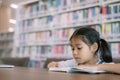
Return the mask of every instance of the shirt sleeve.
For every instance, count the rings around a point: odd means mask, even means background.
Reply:
[[[101,64],[116,64],[113,62],[107,63],[105,62]]]
[[[60,67],[72,67],[77,66],[77,61],[76,63],[75,59],[70,59],[72,60],[60,61],[59,63]]]

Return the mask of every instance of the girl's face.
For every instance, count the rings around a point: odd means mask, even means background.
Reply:
[[[95,51],[96,51],[93,46],[89,46],[81,40],[76,38],[73,38],[71,41],[71,45],[74,59],[78,62],[76,63],[83,64],[96,64],[98,61],[98,59],[95,55]]]

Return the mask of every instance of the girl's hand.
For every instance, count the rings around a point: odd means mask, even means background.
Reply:
[[[98,70],[98,69],[97,65],[82,65],[74,67],[77,69],[81,69],[94,70]]]
[[[59,62],[52,62],[48,64],[48,68],[55,67],[59,67]]]

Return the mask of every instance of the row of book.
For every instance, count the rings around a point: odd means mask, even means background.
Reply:
[[[120,0],[103,0],[103,2],[108,2],[108,3],[112,2],[116,2]]]
[[[54,43],[62,42],[66,42],[70,40],[69,39],[74,31],[76,29],[72,28],[67,28],[69,29],[61,29],[55,30],[54,35]],[[58,38],[58,36],[59,36],[59,37]]]
[[[52,42],[57,44],[59,42],[63,43],[61,42],[65,43],[63,42],[68,42],[69,40],[69,39],[74,31],[74,30],[78,28],[78,27],[75,28],[69,28],[61,29],[57,29],[52,32],[48,30],[49,31],[45,31],[41,32],[43,31],[37,32],[23,33],[21,33],[19,38],[20,42],[20,45],[32,45],[43,44],[47,43],[48,44]],[[95,29],[99,32],[101,33],[101,29],[100,25],[91,25],[93,26],[89,26],[87,27],[91,27]]]
[[[22,33],[19,38],[20,42],[21,40],[20,44],[27,45],[34,45],[41,44],[45,44],[54,43],[52,44],[60,42],[62,43],[63,42],[68,42],[70,37],[74,31],[74,30],[78,28],[77,26],[76,28],[72,28],[58,29],[54,30],[53,32],[48,30],[49,31],[44,31],[27,33]],[[107,40],[120,39],[120,33],[119,35],[120,31],[120,22],[114,22],[112,23],[106,23],[101,25],[103,26],[99,25],[95,25],[89,26],[87,27],[91,27],[95,29],[100,33],[101,37],[106,39]]]
[[[91,7],[93,8],[89,8],[82,10],[77,10],[72,12],[64,13],[56,15],[55,16],[53,20],[54,23],[53,23],[55,27],[66,26],[72,25],[75,24],[73,25],[78,24],[82,24],[91,23],[97,21],[101,21],[99,20],[100,18],[100,8],[98,7]]]
[[[120,3],[115,3],[117,4],[111,4],[102,8],[102,12],[103,16],[102,16],[104,20],[116,19],[120,19]]]
[[[39,61],[39,58],[43,57],[47,57],[47,55],[52,53],[52,48],[49,46],[24,46],[17,48],[17,52],[18,52],[17,56],[20,57],[29,57],[34,60],[34,59],[38,59]]]
[[[66,10],[68,7],[68,9],[71,8],[76,8],[82,6],[80,7],[84,6],[91,5],[98,3],[99,3],[99,0],[90,0],[92,1],[86,0],[46,0],[42,1],[43,0],[36,2],[35,2],[29,5],[29,4],[22,7],[21,8],[19,12],[20,12],[22,17],[24,16],[25,17],[32,16],[43,13],[44,12],[49,12],[47,11],[51,12],[50,11],[52,12],[58,10],[56,11]]]
[[[60,57],[58,58],[63,57],[67,57],[65,58],[72,56],[72,54],[71,49],[69,45],[57,45],[53,47],[49,46],[24,46],[20,47],[17,49],[18,51],[17,50],[18,54],[16,54],[16,56],[21,57],[30,57],[31,60],[39,60],[43,58],[52,57]]]
[[[40,61],[34,60],[30,60],[29,65],[28,63],[28,67],[37,68],[44,68],[45,61]]]
[[[71,36],[75,30],[76,29],[81,27],[77,27],[75,28],[71,28],[63,29],[59,29],[55,30],[53,34],[55,35],[53,35],[54,37],[54,43],[58,44],[56,43],[60,42],[63,43],[61,42],[65,43],[63,42],[68,42]],[[93,28],[99,32],[100,32],[101,35],[101,29],[100,25],[90,25],[92,26],[87,26]],[[58,38],[58,36],[59,36],[59,37]]]
[[[55,46],[54,49],[54,54],[52,54],[57,56],[54,56],[56,58],[60,58],[59,55],[60,54],[66,54],[67,57],[68,55],[70,59],[70,55],[72,58],[72,53],[71,51],[70,53],[71,49],[69,45],[61,46],[63,45],[59,46],[61,45],[57,46]],[[120,58],[120,43],[110,43],[112,53],[112,57],[115,58]],[[29,64],[29,67],[32,67],[43,68],[44,64],[44,61],[43,60],[39,61],[34,59],[33,61],[32,58]],[[54,57],[52,56],[50,56],[52,57]],[[46,50],[47,50],[47,49],[46,48]],[[39,51],[39,53],[40,53],[40,52]],[[48,55],[49,55],[49,54],[48,53]]]
[[[111,39],[120,39],[120,22],[115,22],[111,23],[107,23],[102,25],[102,37],[108,40]]]
[[[6,49],[14,47],[13,46],[13,41],[3,41],[1,42],[0,43],[0,49]]]
[[[60,58],[61,57],[71,58],[72,56],[72,51],[70,45],[55,45],[54,47],[48,46],[26,46],[20,47],[18,48],[18,52],[17,56],[22,57],[30,57],[31,60],[39,60],[43,58],[52,57]],[[116,58],[120,57],[120,49],[119,51],[120,47],[120,43],[110,43],[112,54],[113,57]]]
[[[12,53],[13,45],[13,34],[15,33],[11,32],[1,32],[0,35],[0,57],[10,57],[11,53]]]
[[[47,31],[45,32],[30,33],[25,33],[21,34],[19,38],[20,42],[20,44],[26,45],[24,44],[30,45],[34,45],[35,43],[39,44],[37,43],[47,43],[51,42],[51,40],[52,36],[51,31]],[[49,39],[49,40],[48,41],[48,39]]]
[[[79,25],[91,23],[98,22],[100,21],[100,11],[99,7],[92,7],[94,8],[90,8],[83,10],[78,10],[71,12],[60,14],[53,16],[48,16],[40,18],[32,19],[24,20],[19,22],[19,24],[21,31],[28,31],[26,30],[31,29],[33,30],[34,28],[39,29],[48,27],[47,28],[54,26],[54,27],[58,27],[69,26],[78,24]]]
[[[20,25],[21,30],[27,30],[29,28],[41,28],[50,27],[50,25],[53,21],[53,17],[51,16],[48,16],[40,18],[30,19],[22,21],[19,22],[19,27]]]
[[[71,49],[70,45],[58,45],[54,46],[54,53],[55,55],[60,54],[66,54],[71,55],[72,52]]]
[[[20,24],[21,31],[25,31],[29,30],[33,31],[31,30],[36,30],[36,29],[38,30],[42,28],[44,29],[45,28],[51,28],[52,26],[57,27],[61,27],[68,26],[77,25],[77,24],[79,25],[91,23],[98,22],[99,24],[100,18],[100,13],[99,15],[100,10],[99,7],[95,7],[91,8],[83,10],[79,10],[71,12],[61,14],[53,16],[49,16],[41,18],[26,20],[22,21],[18,24]],[[113,6],[113,4],[106,7],[103,7],[102,11],[103,15],[102,17],[102,21],[107,20],[107,21],[112,20],[120,19],[120,14],[119,16],[120,12],[119,10],[120,8],[120,3],[118,4],[114,4]]]
[[[112,53],[113,58],[120,58],[120,43],[112,43],[110,44]]]
[[[8,33],[2,32],[4,33],[0,33],[0,41],[11,40],[12,40],[13,34],[15,33]]]

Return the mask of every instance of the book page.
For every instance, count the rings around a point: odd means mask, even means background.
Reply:
[[[63,72],[76,73],[105,73],[107,71],[96,70],[84,69],[79,69],[68,67],[64,67],[60,68],[49,68],[49,71],[59,72]]]
[[[49,71],[60,72],[69,72],[71,68],[69,67],[63,67],[61,68],[49,68]]]
[[[14,68],[16,66],[13,65],[1,64],[0,63],[0,68]]]

